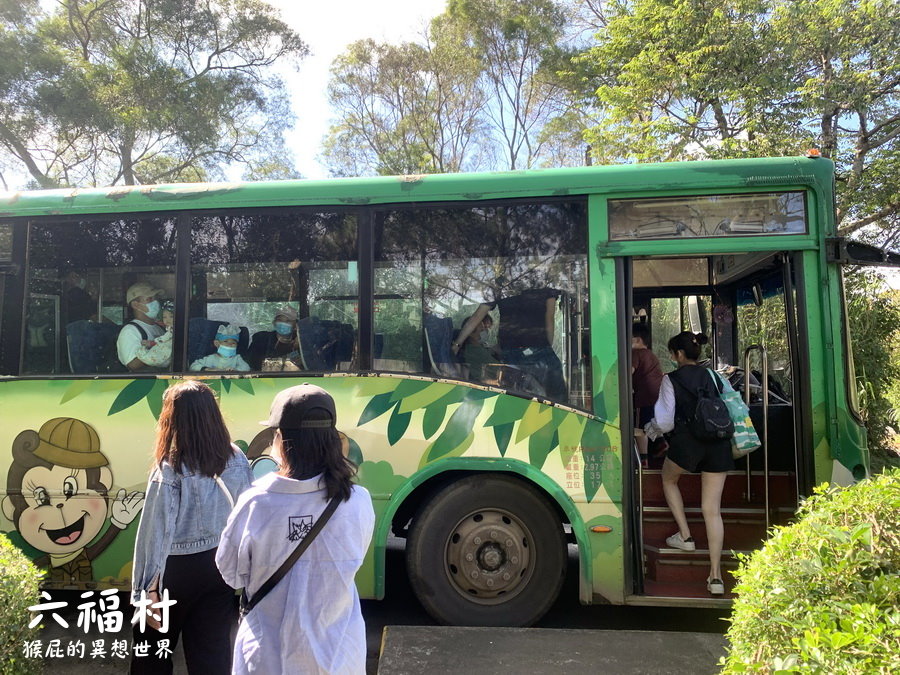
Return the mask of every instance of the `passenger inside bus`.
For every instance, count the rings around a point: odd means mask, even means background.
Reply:
[[[133,316],[120,330],[117,340],[117,350],[119,361],[132,372],[151,369],[171,369],[171,359],[160,367],[141,360],[138,354],[144,345],[142,341],[155,340],[161,337],[167,330],[157,322],[161,311],[161,304],[158,297],[164,291],[146,282],[138,282],[129,287],[126,293],[126,302]]]
[[[514,295],[504,296],[498,293],[499,298],[492,303],[482,303],[463,325],[457,338],[451,345],[454,354],[459,353],[461,346],[482,322],[491,310],[498,308],[500,312],[498,343],[504,364],[515,367],[534,378],[549,400],[566,401],[566,385],[563,377],[561,361],[552,347],[557,303],[562,291],[550,288],[524,290]]]
[[[174,312],[174,302],[165,300],[161,305],[161,314],[162,324],[165,331],[160,337],[141,341],[141,346],[135,357],[147,365],[160,368],[165,368],[171,363],[173,342]]]
[[[273,331],[261,331],[253,334],[247,355],[247,362],[252,370],[283,370],[287,364],[292,364],[295,368],[300,367],[300,349],[297,324],[298,316],[297,311],[289,307],[283,307],[276,312],[273,321]],[[283,367],[276,367],[279,363]]]
[[[496,364],[501,360],[496,348],[490,348],[485,342],[487,333],[493,325],[493,318],[488,314],[477,324],[468,337],[461,345],[459,353],[463,363],[468,368],[468,380],[485,383],[488,379],[492,379],[490,364]],[[469,316],[462,324],[464,326],[473,316]]]
[[[211,342],[214,351],[190,364],[190,371],[233,371],[246,372],[251,368],[237,352],[239,339],[241,334],[241,327],[232,324],[218,326],[215,339]]]
[[[650,329],[647,323],[642,322],[633,324],[632,331],[632,379],[634,412],[638,427],[642,429],[654,418],[654,406],[658,398],[660,386],[663,376],[659,360],[650,348]],[[648,468],[648,438],[643,434],[638,434],[635,439],[639,450],[642,467]]]

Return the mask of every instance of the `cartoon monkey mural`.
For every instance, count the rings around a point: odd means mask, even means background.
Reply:
[[[36,565],[50,567],[46,581],[57,583],[89,582],[94,579],[91,563],[139,513],[144,501],[144,493],[120,490],[110,504],[108,492],[113,483],[108,460],[100,451],[100,439],[93,427],[76,418],[60,417],[44,422],[39,431],[25,430],[17,435],[12,446],[13,461],[8,471],[7,496],[2,503],[2,511],[26,541],[45,554],[34,561]],[[111,525],[97,542],[89,544],[103,529],[108,515]]]

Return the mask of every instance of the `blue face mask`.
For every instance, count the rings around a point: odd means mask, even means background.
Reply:
[[[283,322],[274,322],[274,327],[277,334],[283,336],[290,336],[293,332],[293,325],[289,323]]]
[[[223,345],[218,347],[217,352],[220,356],[225,357],[234,357],[237,353],[237,347],[231,347]]]
[[[154,300],[146,305],[145,313],[149,318],[154,319],[159,315],[161,306],[159,301]]]

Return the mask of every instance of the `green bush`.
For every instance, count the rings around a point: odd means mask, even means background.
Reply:
[[[25,659],[23,649],[26,641],[37,639],[39,634],[39,627],[29,630],[28,625],[34,616],[26,608],[39,603],[39,583],[43,575],[17,547],[13,545],[5,535],[0,534],[0,614],[0,673],[9,673],[24,674],[42,672],[43,663],[41,659]]]
[[[896,451],[893,431],[897,429],[900,404],[900,304],[900,293],[887,287],[883,276],[870,271],[858,269],[845,274],[848,323],[852,340],[856,377],[856,386],[863,419],[866,424],[873,473],[878,473],[888,466],[900,466],[900,458]]]
[[[764,548],[744,558],[736,575],[738,582],[731,624],[727,636],[731,644],[723,664],[725,673],[764,672],[773,673],[900,673],[900,470],[895,469],[846,489],[821,487],[801,506],[799,522],[777,530]]]

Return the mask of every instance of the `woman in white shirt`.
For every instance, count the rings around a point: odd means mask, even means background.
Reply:
[[[723,595],[725,590],[721,569],[721,554],[724,538],[724,530],[721,514],[721,498],[727,474],[734,466],[729,439],[701,441],[691,433],[687,420],[691,418],[697,402],[697,392],[701,387],[710,388],[715,377],[719,391],[733,391],[729,383],[722,380],[712,371],[697,364],[703,346],[709,340],[705,335],[684,331],[668,341],[668,349],[679,368],[663,377],[654,411],[654,418],[646,427],[647,434],[652,440],[667,432],[669,447],[662,469],[663,494],[680,530],[665,540],[670,547],[693,552],[696,546],[690,532],[678,483],[682,474],[701,471],[701,507],[707,532],[710,566],[707,588],[712,595]]]
[[[374,525],[374,512],[368,491],[352,482],[356,467],[342,455],[340,438],[335,428],[336,416],[333,398],[321,388],[306,383],[280,392],[273,402],[267,426],[277,429],[272,454],[281,469],[258,480],[240,498],[224,530],[216,561],[224,580],[235,589],[243,587],[250,600],[300,543],[334,496],[341,498],[333,516],[285,576],[245,616],[238,630],[233,658],[233,673],[364,673],[366,653],[365,629],[354,579],[370,543]]]

